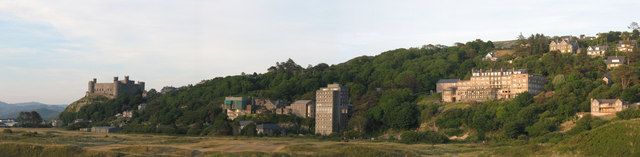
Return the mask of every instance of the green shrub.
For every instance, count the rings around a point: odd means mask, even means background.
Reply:
[[[627,109],[617,113],[616,114],[618,118],[625,120],[637,118],[640,118],[640,110],[633,108],[629,109]]]
[[[401,134],[401,138],[400,142],[409,144],[422,143],[437,144],[450,142],[447,136],[441,133],[431,131],[423,132],[408,131]]]
[[[592,130],[583,132],[561,142],[556,147],[562,152],[569,152],[578,153],[578,156],[640,156],[640,145],[640,135],[637,130],[640,130],[640,120],[623,120],[610,123],[603,126],[592,129]]]
[[[14,132],[10,129],[4,129],[3,132],[5,134],[10,134]]]
[[[458,136],[463,134],[463,130],[462,129],[454,128],[449,128],[445,129],[440,130],[445,134],[449,136]]]
[[[607,123],[607,121],[590,115],[585,115],[585,116],[581,118],[577,121],[575,125],[568,133],[571,134],[575,134],[590,130],[597,127]]]
[[[535,123],[531,126],[530,126],[525,129],[529,136],[540,136],[557,130],[559,124],[557,120],[553,119],[544,119]]]
[[[400,137],[402,137],[401,138],[400,142],[404,143],[411,144],[419,143],[423,138],[421,133],[413,131],[409,131],[402,133]]]

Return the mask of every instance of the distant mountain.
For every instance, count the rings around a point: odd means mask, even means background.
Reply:
[[[10,104],[3,102],[0,101],[0,117],[1,119],[10,118],[16,118],[19,113],[25,111],[35,111],[39,113],[45,120],[55,119],[59,114],[61,112],[66,108],[66,105],[55,105],[45,104],[37,102],[30,102]]]

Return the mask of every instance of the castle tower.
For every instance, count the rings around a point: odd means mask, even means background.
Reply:
[[[118,77],[114,77],[113,84],[114,82],[114,88],[113,95],[116,96],[119,94],[120,83],[119,82]]]
[[[125,84],[128,84],[130,80],[129,81],[129,76],[125,76],[125,81],[124,79]]]
[[[88,85],[88,89],[87,94],[91,94],[95,92],[95,86],[97,82],[97,79],[95,78],[94,77],[92,81],[89,81]]]

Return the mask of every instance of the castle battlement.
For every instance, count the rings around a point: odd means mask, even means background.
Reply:
[[[121,80],[117,77],[113,77],[113,82],[109,83],[98,83],[96,78],[93,78],[93,80],[89,81],[88,86],[87,96],[93,95],[94,96],[104,96],[110,98],[114,98],[121,94],[133,95],[143,93],[145,90],[145,82],[139,81],[137,83],[134,81],[129,79],[129,76],[125,76],[125,80]]]

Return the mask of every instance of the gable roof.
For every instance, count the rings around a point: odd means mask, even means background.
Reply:
[[[594,100],[600,103],[614,103],[620,99],[596,99]]]
[[[266,124],[261,124],[256,126],[257,129],[279,129],[279,126],[275,124],[271,123],[264,123]]]
[[[239,121],[240,126],[242,126],[243,127],[248,125],[254,123],[253,121]]]
[[[604,50],[608,49],[608,46],[604,45],[599,45],[601,46],[590,46],[589,45],[588,50],[596,50],[594,49],[599,48],[599,50]]]
[[[618,42],[619,46],[621,44],[625,44],[636,45],[637,41],[635,40],[622,40]]]
[[[625,61],[625,57],[623,56],[611,56],[607,57],[607,58],[605,62],[607,64],[623,64]],[[617,62],[614,61],[618,60],[617,61]]]
[[[313,100],[298,100],[293,103],[291,104],[307,104],[311,102]]]

